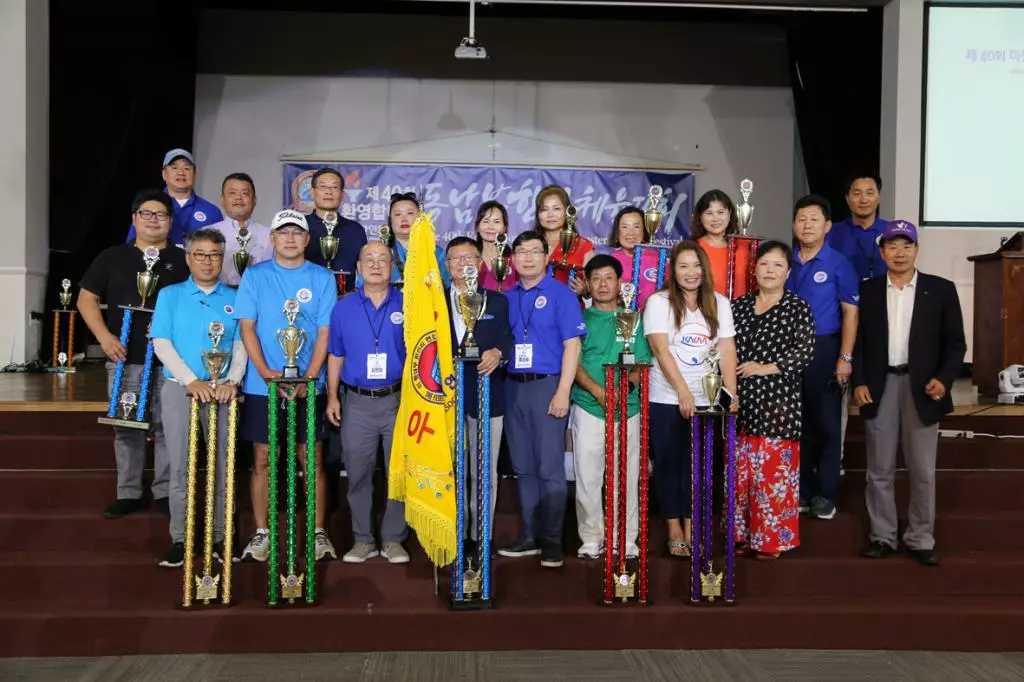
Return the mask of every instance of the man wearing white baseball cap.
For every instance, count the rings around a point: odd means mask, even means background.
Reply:
[[[297,456],[302,467],[306,462],[306,400],[315,399],[315,472],[316,508],[315,559],[336,558],[336,553],[325,529],[326,480],[323,474],[323,441],[327,435],[324,419],[326,408],[325,378],[330,320],[337,297],[336,283],[327,269],[306,260],[305,250],[310,238],[306,217],[298,211],[287,209],[275,214],[270,226],[274,255],[272,259],[251,265],[243,273],[235,302],[234,317],[239,320],[242,340],[250,359],[243,384],[245,400],[240,430],[241,436],[254,444],[254,458],[251,482],[251,497],[257,530],[241,554],[242,559],[265,561],[269,554],[268,517],[269,429],[268,418],[269,400],[281,400],[284,409],[289,400],[297,400]],[[279,386],[278,395],[268,396],[268,380],[282,377],[286,358],[276,339],[277,331],[289,325],[284,310],[286,301],[299,304],[294,324],[307,335],[296,359],[302,377],[316,380],[317,396],[306,396],[306,384]],[[278,434],[286,434],[285,409],[279,410]]]
[[[165,153],[162,165],[162,175],[165,185],[164,191],[171,196],[173,209],[172,222],[168,240],[172,244],[181,245],[186,234],[221,221],[223,217],[219,208],[213,203],[195,193],[196,167],[193,155],[187,150],[180,148],[174,148]],[[135,239],[134,225],[130,230],[126,241],[130,242]]]

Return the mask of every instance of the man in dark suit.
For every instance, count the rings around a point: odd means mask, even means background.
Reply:
[[[503,294],[489,290],[480,289],[483,299],[482,312],[474,328],[474,336],[480,351],[480,363],[465,363],[465,392],[466,432],[469,438],[467,477],[469,483],[467,492],[470,502],[470,518],[468,522],[471,540],[477,541],[477,494],[475,488],[477,469],[478,374],[490,375],[490,446],[490,515],[492,527],[498,481],[497,468],[503,425],[505,402],[504,380],[505,376],[504,366],[513,351],[513,338],[509,322],[507,299]],[[445,251],[445,258],[453,283],[447,294],[451,324],[453,348],[456,354],[466,334],[466,325],[459,312],[458,295],[467,291],[466,269],[470,267],[480,271],[481,255],[477,242],[465,236],[457,236],[449,242]]]
[[[878,560],[897,552],[897,513],[894,488],[897,445],[902,435],[903,451],[910,477],[910,499],[908,521],[902,540],[911,556],[924,565],[935,566],[939,562],[933,534],[935,509],[935,471],[939,420],[954,409],[950,391],[959,372],[966,349],[961,307],[953,282],[917,271],[915,265],[918,249],[917,227],[903,220],[888,223],[881,233],[879,246],[889,274],[863,281],[860,288],[860,324],[853,363],[854,399],[864,420],[867,450],[866,504],[871,524],[870,543],[863,555]]]

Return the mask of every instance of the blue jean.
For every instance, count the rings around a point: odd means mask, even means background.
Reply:
[[[801,472],[800,499],[807,501],[819,496],[835,504],[840,477],[841,455],[841,418],[843,389],[836,380],[834,373],[839,354],[840,334],[816,336],[813,359],[803,373],[802,384],[802,403]]]
[[[522,517],[522,538],[535,541],[538,545],[561,547],[566,503],[565,454],[565,433],[569,417],[556,418],[548,415],[548,406],[557,388],[559,376],[553,375],[545,378],[523,383],[512,380],[506,382],[507,403],[505,417],[505,428],[513,470],[516,476]]]

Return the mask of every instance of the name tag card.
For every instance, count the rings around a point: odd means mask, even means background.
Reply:
[[[375,353],[367,355],[367,378],[373,380],[383,380],[387,378],[387,353]]]
[[[533,345],[526,343],[515,345],[515,369],[532,369]]]

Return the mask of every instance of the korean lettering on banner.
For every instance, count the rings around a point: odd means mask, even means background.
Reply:
[[[505,167],[497,166],[432,166],[412,164],[324,164],[337,170],[346,178],[345,195],[340,211],[344,217],[361,222],[371,240],[377,237],[380,225],[386,224],[391,195],[412,192],[418,197],[437,227],[437,241],[442,245],[455,236],[472,233],[478,208],[484,201],[497,200],[506,206],[509,214],[510,231],[513,236],[534,226],[534,198],[545,185],[556,184],[566,188],[579,214],[577,230],[605,251],[612,220],[621,208],[631,205],[646,208],[647,191],[652,184],[664,187],[665,202],[662,207],[665,217],[654,242],[663,246],[689,236],[689,218],[693,207],[694,175],[689,172]],[[307,213],[313,210],[310,188],[311,175],[323,165],[285,163],[284,168],[284,204]]]

